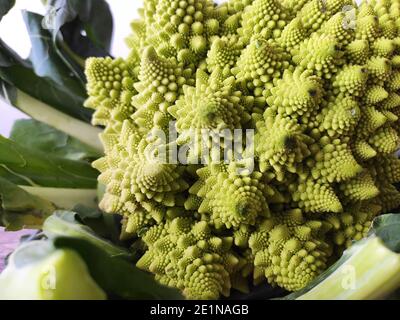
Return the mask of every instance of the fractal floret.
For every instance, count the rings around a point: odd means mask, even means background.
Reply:
[[[209,0],[145,0],[139,19],[132,22],[132,33],[126,41],[132,51],[127,58],[90,58],[86,67],[88,98],[86,106],[95,110],[93,124],[105,127],[101,136],[106,155],[92,164],[100,171],[99,182],[104,188],[100,207],[108,213],[122,215],[123,237],[137,242],[143,253],[136,266],[152,273],[162,284],[178,288],[190,299],[215,299],[230,295],[232,290],[246,291],[254,284],[265,282],[292,292],[303,288],[329,266],[352,242],[367,236],[373,218],[400,206],[400,193],[395,187],[400,180],[400,161],[395,154],[399,147],[400,123],[400,0],[369,0],[358,5],[352,0],[230,0],[218,5]]]
[[[213,235],[210,227],[206,221],[196,222],[190,218],[178,217],[163,224],[159,224],[150,228],[143,236],[143,240],[150,249],[141,257],[137,264],[141,268],[153,272],[161,283],[182,289],[188,298],[217,299],[220,293],[228,295],[231,287],[231,273],[238,273],[243,265],[244,259],[237,256],[232,250],[233,237],[219,237]]]

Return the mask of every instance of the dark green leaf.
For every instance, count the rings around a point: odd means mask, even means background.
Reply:
[[[66,87],[75,94],[74,104],[78,104],[83,109],[83,103],[87,96],[84,84],[77,80],[79,80],[63,62],[59,57],[53,45],[51,34],[50,32],[42,27],[43,16],[27,11],[22,11],[24,20],[27,28],[32,46],[29,61],[31,62],[36,75],[52,79],[57,85]]]
[[[17,88],[40,101],[41,101],[66,114],[89,123],[91,119],[92,111],[83,107],[83,103],[87,96],[85,90],[84,86],[79,79],[74,76],[55,51],[52,46],[51,34],[46,30],[40,29],[42,16],[36,14],[25,12],[24,17],[30,29],[33,48],[31,54],[32,62],[21,58],[9,47],[0,39],[0,78],[9,85],[2,84],[2,96],[12,104],[17,107],[19,107],[14,99],[16,95],[13,91]]]
[[[76,18],[83,25],[79,28],[72,31],[81,35],[84,30],[87,36],[82,39],[87,42],[83,44],[83,49],[80,42],[75,42],[73,49],[81,50],[81,52],[77,51],[78,53],[87,54],[87,51],[84,51],[91,42],[91,50],[98,50],[93,53],[102,54],[107,53],[110,49],[113,31],[113,18],[108,3],[103,0],[88,0],[84,1],[78,0],[50,0],[47,4],[55,9],[55,14],[53,28],[54,32],[59,32],[60,30],[64,33],[65,29],[63,29],[66,23],[73,22]],[[75,38],[77,40],[83,38]]]
[[[382,239],[387,247],[393,251],[400,253],[400,214],[387,214],[377,217],[374,221],[372,227],[369,234],[375,234]]]
[[[18,108],[18,104],[17,101],[10,98],[16,95],[11,92],[17,88],[40,101],[41,101],[58,110],[77,119],[90,123],[91,119],[91,111],[83,107],[84,99],[78,94],[76,95],[70,88],[56,84],[51,78],[42,78],[36,75],[33,70],[22,65],[15,64],[10,66],[0,66],[0,76],[8,85],[7,87],[3,86],[1,94],[10,104]],[[0,43],[0,61],[8,63],[12,60],[6,60],[4,59],[10,56],[4,56]]]
[[[19,65],[23,66],[27,68],[31,68],[31,65],[29,61],[23,59],[12,49],[1,39],[0,40],[0,67],[9,67],[15,65]]]
[[[30,194],[17,186],[0,177],[0,225],[4,226],[9,230],[15,231],[24,228],[40,228],[47,217],[52,214],[55,208],[51,203],[43,199]]]
[[[108,241],[102,238],[97,234],[88,226],[84,224],[79,219],[79,215],[75,212],[58,210],[44,222],[43,229],[44,233],[50,238],[63,237],[72,237],[86,240],[105,251],[111,256],[120,256],[129,259],[131,254],[125,249],[115,245]]]
[[[117,244],[123,244],[120,240],[121,228],[121,216],[114,214],[105,213],[98,209],[90,208],[82,205],[78,205],[73,208],[74,213],[75,211],[79,218],[84,224],[89,226],[96,234],[113,242]]]
[[[93,126],[78,119],[74,118],[39,100],[17,88],[7,82],[0,79],[0,93],[10,104],[24,112],[33,118],[57,129],[80,141],[95,150],[99,153],[103,154],[104,149],[99,138],[99,134],[101,133],[101,129]],[[1,76],[1,71],[5,69],[0,67],[0,78]]]
[[[83,65],[86,58],[91,57],[100,57],[109,55],[113,30],[113,24],[112,15],[109,6],[105,0],[88,0],[84,1],[78,0],[50,0],[48,3],[48,11],[47,15],[51,23],[51,30],[54,44],[57,49],[60,56],[81,79],[85,83],[85,78],[83,70]]]
[[[67,159],[74,160],[83,160],[91,162],[101,156],[97,151],[74,138],[56,129],[41,122],[31,119],[23,119],[15,122],[10,135],[10,139],[16,142],[21,146],[29,148]]]
[[[157,283],[152,276],[138,269],[131,263],[119,257],[112,257],[102,250],[94,245],[84,240],[73,238],[55,238],[54,243],[57,248],[67,248],[72,249],[79,253],[86,263],[89,269],[91,275],[98,285],[109,294],[117,296],[126,299],[181,299],[183,298],[177,290],[165,287]]]
[[[81,161],[74,161],[62,158],[23,147],[10,140],[0,136],[0,175],[16,184],[47,187],[81,189],[89,189],[96,188],[97,184],[97,171],[92,168],[87,162]]]
[[[8,13],[10,9],[12,9],[15,4],[15,0],[1,0],[0,3],[0,21],[4,15],[5,16]]]
[[[386,298],[385,300],[400,300],[400,289],[398,289],[395,291],[387,297]]]
[[[81,91],[81,97],[85,97],[84,87],[75,79],[74,75],[71,75],[70,70],[62,63],[61,63],[54,49],[49,31],[42,27],[43,16],[41,15],[23,10],[22,13],[32,46],[29,58],[35,72],[40,77],[47,77],[52,79],[60,85],[66,85],[75,91]]]

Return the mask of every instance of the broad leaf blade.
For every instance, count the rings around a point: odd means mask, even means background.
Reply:
[[[33,119],[23,119],[15,122],[10,135],[10,139],[17,143],[21,146],[29,148],[67,159],[74,160],[82,160],[90,162],[102,156],[99,152],[64,133],[52,127]]]
[[[60,56],[82,81],[85,82],[84,67],[85,58],[109,56],[113,29],[113,21],[111,12],[109,6],[105,0],[88,0],[84,1],[78,0],[52,0],[48,2],[48,16],[51,17],[51,30],[54,44]]]
[[[76,93],[69,88],[58,84],[49,78],[43,78],[36,75],[32,69],[20,64],[9,65],[12,60],[11,60],[9,55],[5,55],[0,44],[0,77],[7,83],[13,87],[7,87],[7,92],[14,88],[16,88],[64,113],[78,119],[85,121],[86,123],[90,123],[91,119],[91,112],[83,107],[84,98],[80,92]],[[18,107],[15,102],[15,100],[10,99],[10,94],[3,91],[2,96],[12,105]]]
[[[74,51],[84,57],[88,57],[92,54],[99,55],[103,55],[109,52],[111,45],[113,30],[113,18],[108,3],[103,0],[88,0],[84,1],[78,0],[50,0],[47,5],[55,8],[55,14],[53,26],[53,35],[61,30],[63,34],[66,32],[74,32],[71,36],[70,40],[80,40],[75,42],[68,42]],[[77,18],[82,25],[73,29],[71,24],[66,28],[66,23],[74,22]],[[87,36],[81,35],[84,30]],[[78,34],[82,37],[77,38]]]
[[[371,229],[369,234],[374,234],[381,238],[389,249],[397,253],[400,253],[400,214],[386,214],[377,217],[374,221]]]
[[[25,228],[41,228],[42,225],[45,219],[52,214],[55,209],[54,205],[48,201],[30,194],[17,186],[0,177],[0,225],[4,226],[8,230],[16,231]]]
[[[103,147],[99,138],[99,134],[101,133],[101,129],[68,115],[37,99],[5,81],[0,80],[0,95],[3,96],[6,101],[31,117],[49,125],[59,130],[80,141],[101,153],[103,152]],[[5,70],[0,67],[0,76],[5,76],[1,72]]]
[[[58,210],[44,222],[43,229],[44,233],[50,238],[63,237],[70,237],[83,239],[102,249],[110,256],[121,256],[129,259],[130,256],[128,251],[121,247],[115,245],[99,236],[88,226],[80,222],[77,212]]]
[[[77,119],[90,123],[92,111],[83,107],[83,103],[87,96],[85,90],[84,86],[79,79],[74,76],[52,47],[52,41],[50,33],[47,30],[41,29],[41,22],[42,16],[24,11],[24,17],[30,30],[33,47],[31,57],[33,61],[21,59],[17,54],[0,39],[0,78],[9,85],[5,88],[3,84],[2,96],[15,106],[15,101],[11,98],[15,95],[9,93],[17,88],[40,101],[45,103],[60,111]]]
[[[85,88],[83,84],[79,80],[63,62],[59,57],[53,45],[52,38],[50,32],[42,27],[43,16],[27,11],[23,11],[23,16],[31,42],[32,48],[29,59],[35,72],[35,74],[42,78],[50,78],[57,86],[66,87],[70,91],[74,93],[73,100],[68,102],[77,105],[84,110],[83,103],[87,96]]]
[[[23,147],[10,140],[0,136],[0,175],[10,181],[16,184],[33,186],[85,189],[95,189],[97,185],[97,172],[87,162],[70,160],[43,153]]]
[[[13,8],[15,4],[15,0],[1,0],[0,3],[0,21],[3,16],[4,16]]]
[[[80,221],[91,228],[96,234],[111,241],[115,244],[123,244],[120,238],[121,234],[121,221],[122,217],[117,214],[111,214],[103,212],[97,208],[92,208],[81,205],[76,205],[72,211],[76,212],[77,216],[78,216]]]

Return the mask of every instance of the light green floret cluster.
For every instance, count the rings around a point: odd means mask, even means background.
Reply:
[[[93,124],[105,127],[101,136],[106,155],[92,164],[100,171],[99,182],[106,187],[100,206],[104,211],[123,215],[123,237],[140,239],[146,251],[137,264],[140,268],[152,272],[161,283],[181,289],[188,299],[213,299],[229,295],[231,289],[247,291],[249,284],[265,281],[292,291],[301,289],[325,269],[353,241],[365,236],[373,218],[400,206],[400,195],[394,184],[400,181],[400,160],[394,155],[399,146],[400,118],[400,0],[371,0],[358,6],[351,0],[232,0],[216,6],[211,0],[145,0],[139,19],[132,22],[132,33],[126,41],[132,52],[126,59],[92,58],[87,61],[88,99],[85,106],[95,109]],[[233,130],[253,130],[255,143],[242,141],[239,145],[240,156],[228,148],[234,139]],[[185,161],[169,156],[192,139],[197,143],[187,149]],[[225,155],[228,161],[217,161],[215,155]],[[230,137],[220,135],[221,130],[231,132]],[[204,138],[204,130],[212,134]],[[217,149],[209,148],[219,142]],[[169,140],[162,140],[160,132]]]

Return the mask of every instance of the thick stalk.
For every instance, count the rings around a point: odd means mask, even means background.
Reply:
[[[323,281],[306,293],[297,298],[299,300],[357,300],[380,299],[384,298],[395,290],[400,287],[400,255],[392,251],[386,247],[381,239],[375,236],[372,236],[362,241],[354,246],[358,246],[347,260]]]
[[[17,98],[15,103],[16,107],[33,118],[49,125],[61,131],[62,131],[101,152],[104,150],[99,138],[101,130],[74,118],[59,111],[34,98],[20,90],[17,90]]]
[[[97,196],[97,189],[76,189],[58,188],[38,187],[24,186],[20,185],[19,187],[31,194],[40,197],[49,201],[59,208],[67,209],[71,209],[77,205],[77,204],[81,204],[89,207],[96,208],[98,203],[96,202]]]

